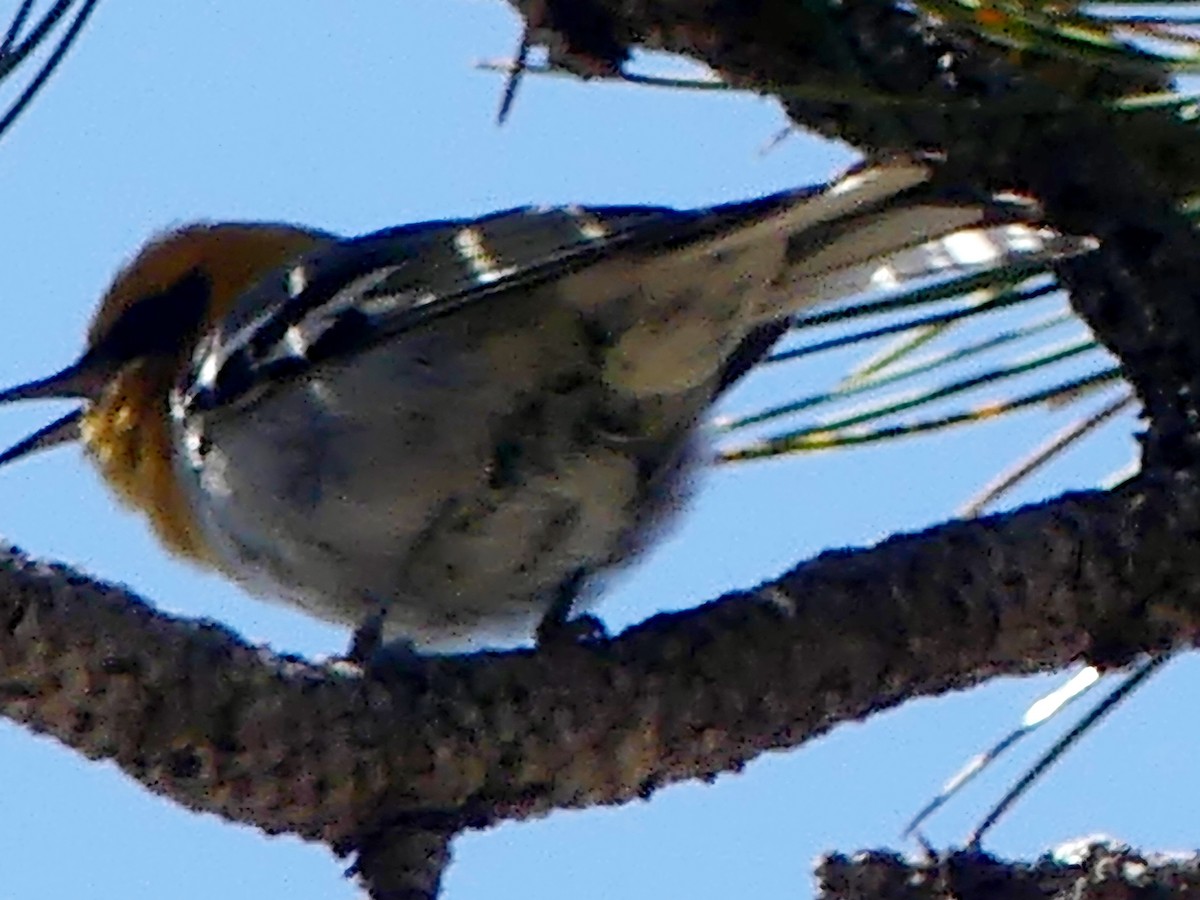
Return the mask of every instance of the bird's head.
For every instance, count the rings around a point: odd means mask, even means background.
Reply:
[[[286,225],[250,223],[188,225],[151,240],[119,274],[105,294],[89,326],[84,352],[72,363],[54,374],[0,391],[0,403],[31,399],[78,399],[80,406],[1,453],[0,466],[34,452],[79,439],[107,482],[120,499],[145,513],[159,536],[175,551],[201,561],[210,557],[176,476],[168,397],[190,359],[198,338],[220,322],[249,287],[293,258],[335,238],[329,234]]]

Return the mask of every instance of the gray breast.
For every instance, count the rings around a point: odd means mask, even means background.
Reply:
[[[686,494],[695,443],[691,433],[712,389],[705,386],[693,397],[634,402],[611,395],[597,365],[598,349],[585,321],[546,290],[441,320],[271,387],[243,405],[176,416],[180,441],[192,450],[181,461],[200,520],[229,573],[259,594],[299,605],[318,617],[354,626],[384,603],[390,632],[437,643],[453,642],[474,631],[526,630],[540,617],[560,586],[582,572],[594,577],[635,555],[661,528]]]

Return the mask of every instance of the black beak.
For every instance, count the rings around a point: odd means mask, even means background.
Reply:
[[[104,382],[104,373],[93,358],[86,355],[79,361],[48,377],[19,385],[0,392],[0,404],[30,399],[62,399],[77,398],[86,400],[95,396]],[[0,453],[0,467],[30,454],[78,439],[80,435],[80,422],[85,408],[80,407],[39,430],[18,443]]]

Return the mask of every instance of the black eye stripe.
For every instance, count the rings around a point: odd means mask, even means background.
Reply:
[[[165,291],[146,296],[129,306],[90,350],[89,355],[116,363],[122,363],[145,357],[171,355],[188,344],[187,337],[195,333],[202,323],[211,296],[211,281],[200,269],[194,269]]]

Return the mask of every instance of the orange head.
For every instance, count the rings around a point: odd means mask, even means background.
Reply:
[[[113,280],[89,326],[85,351],[76,361],[56,374],[0,392],[0,403],[33,398],[80,398],[83,405],[0,454],[0,466],[34,451],[80,438],[118,498],[146,514],[159,537],[173,550],[201,562],[211,556],[192,518],[186,498],[175,474],[168,398],[183,366],[188,365],[197,337],[221,321],[241,294],[268,273],[301,254],[336,238],[327,233],[286,225],[254,223],[192,224],[151,240]]]

